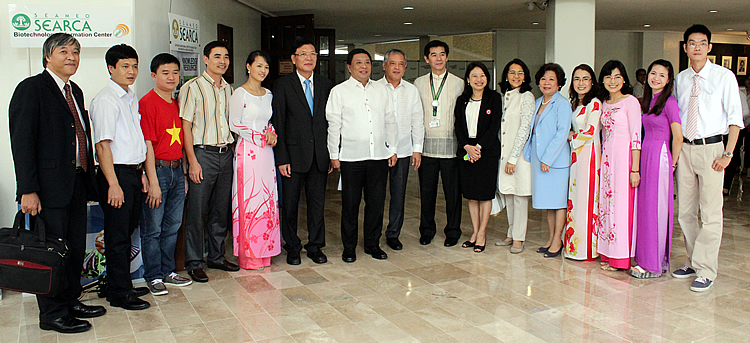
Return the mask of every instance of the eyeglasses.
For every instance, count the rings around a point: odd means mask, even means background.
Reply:
[[[708,43],[704,41],[703,42],[699,42],[690,41],[687,45],[692,48],[700,47],[703,48],[707,48],[708,44]]]
[[[303,58],[308,56],[312,57],[316,57],[318,54],[315,52],[302,52],[304,53],[294,54],[297,56],[303,57]]]
[[[590,77],[587,76],[582,78],[578,77],[574,77],[573,81],[575,82],[576,81],[582,81],[586,82],[591,81],[591,77]]]
[[[508,74],[509,75],[514,75],[523,76],[526,74],[522,71],[518,71],[518,72],[513,71],[509,71]]]
[[[623,80],[622,76],[618,75],[613,77],[608,75],[603,78],[605,81],[609,81],[613,79],[616,81],[621,81]]]

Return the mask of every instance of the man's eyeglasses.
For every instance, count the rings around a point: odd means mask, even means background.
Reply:
[[[315,52],[302,52],[304,53],[294,54],[297,56],[303,57],[303,58],[308,56],[312,57],[316,57],[318,54]]]

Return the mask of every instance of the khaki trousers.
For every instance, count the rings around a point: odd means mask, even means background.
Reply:
[[[694,269],[697,275],[712,280],[716,280],[718,265],[718,255],[722,237],[723,227],[723,203],[722,188],[724,171],[717,172],[711,168],[712,162],[724,152],[724,145],[720,142],[706,145],[697,145],[683,144],[677,170],[677,188],[679,207],[678,220],[684,236],[687,253],[687,259],[685,265]]]

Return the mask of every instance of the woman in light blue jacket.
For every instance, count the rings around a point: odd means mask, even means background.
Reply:
[[[563,68],[553,62],[541,66],[534,77],[539,86],[543,96],[536,100],[536,108],[533,121],[533,128],[524,150],[525,159],[531,162],[532,206],[536,209],[546,209],[550,235],[547,244],[536,251],[544,254],[545,259],[556,257],[560,254],[562,247],[561,233],[564,226],[568,192],[568,183],[571,151],[567,139],[571,128],[572,112],[568,100],[559,93],[566,80]]]

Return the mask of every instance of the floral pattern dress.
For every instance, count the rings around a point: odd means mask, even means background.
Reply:
[[[597,232],[599,185],[599,174],[601,153],[600,132],[600,118],[602,107],[600,100],[594,98],[586,106],[580,105],[574,110],[572,124],[574,133],[571,142],[571,161],[567,216],[563,237],[564,249],[563,253],[566,258],[578,260],[593,260],[598,256],[597,249]]]
[[[633,253],[633,242],[636,231],[634,227],[634,209],[636,205],[636,189],[630,186],[630,173],[632,166],[632,150],[641,150],[641,110],[639,101],[633,96],[628,96],[624,99],[614,104],[603,103],[601,119],[603,137],[600,176],[598,232],[597,251],[601,256],[602,262],[608,262],[611,267],[622,269],[630,269],[630,258]]]
[[[235,151],[234,177],[232,196],[232,216],[234,247],[234,255],[238,257],[239,266],[244,269],[258,269],[270,265],[270,258],[279,254],[281,249],[276,170],[274,160],[273,148],[266,144],[265,133],[274,130],[269,122],[272,112],[271,106],[272,94],[266,89],[266,94],[260,97],[252,95],[240,87],[234,93],[230,99],[230,129],[240,136]]]

